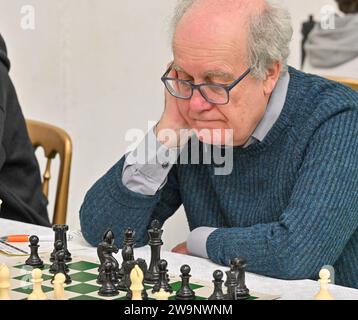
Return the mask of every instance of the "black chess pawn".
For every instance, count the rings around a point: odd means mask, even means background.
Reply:
[[[53,225],[53,230],[55,233],[55,243],[57,240],[61,240],[63,243],[63,248],[65,251],[65,262],[70,262],[72,259],[71,254],[68,250],[67,245],[67,236],[66,232],[67,232],[69,228],[67,225],[63,225],[57,224],[58,225]],[[53,262],[55,258],[54,259],[56,251],[55,250],[51,253],[50,260],[52,262]]]
[[[109,297],[116,296],[120,293],[119,292],[112,281],[112,276],[114,265],[110,261],[106,261],[108,262],[105,262],[103,267],[103,271],[105,274],[104,281],[103,279],[102,285],[98,293],[101,296]]]
[[[67,284],[71,283],[71,279],[69,275],[68,276],[69,269],[65,262],[65,251],[63,248],[63,244],[61,240],[57,240],[54,245],[55,249],[55,254],[53,263],[50,267],[49,272],[54,274],[53,278],[51,282],[54,280],[56,274],[58,273],[62,273],[64,274],[66,278],[65,283]]]
[[[231,270],[227,271],[226,270],[227,279],[224,285],[227,287],[227,293],[228,294],[224,295],[225,300],[236,300],[236,294],[237,280],[236,276],[235,271]]]
[[[212,281],[214,285],[214,289],[213,294],[207,299],[210,300],[225,300],[224,295],[222,288],[223,282],[223,272],[220,270],[216,270],[215,272],[214,270],[213,276],[214,280]]]
[[[49,272],[54,274],[58,273],[59,268],[58,263],[58,259],[56,259],[56,255],[59,251],[63,250],[63,243],[61,240],[57,240],[54,244],[54,251],[52,252],[55,252],[53,262],[49,269]],[[67,274],[69,271],[69,269],[66,263],[64,263],[64,269]]]
[[[173,291],[170,285],[168,280],[168,276],[167,271],[168,273],[167,266],[168,265],[166,260],[162,259],[163,260],[160,260],[158,264],[159,274],[159,278],[157,282],[155,284],[152,290],[152,293],[159,292],[161,288],[162,289],[166,292],[172,293]]]
[[[135,244],[135,232],[132,228],[128,228],[125,232],[124,236],[124,240],[123,244],[131,246],[133,248]]]
[[[138,266],[139,266],[143,273],[144,275],[147,269],[147,264],[145,260],[140,258],[139,258],[135,261]],[[143,280],[142,284],[144,288],[141,294],[142,300],[148,300],[148,294],[145,288],[144,281],[144,277]],[[132,294],[131,290],[129,289],[126,296],[127,299],[130,300],[132,299]],[[128,287],[130,288],[130,286]]]
[[[36,268],[43,268],[44,266],[43,262],[40,258],[38,254],[38,249],[39,247],[38,242],[39,244],[39,239],[37,236],[33,235],[29,238],[30,245],[29,246],[31,251],[30,256],[26,261],[25,264]]]
[[[163,231],[161,228],[161,223],[157,220],[152,220],[151,227],[148,231],[149,239],[150,239],[148,243],[151,248],[151,259],[149,267],[145,275],[145,283],[154,284],[158,281],[159,277],[159,266],[161,247],[163,245],[163,241],[161,239]]]
[[[61,273],[65,275],[65,282],[66,284],[70,284],[72,282],[71,278],[66,271],[65,264],[65,250],[62,249],[55,253],[55,260],[57,263],[57,270],[54,275],[51,281],[52,284],[55,279],[56,274]]]
[[[246,260],[243,258],[238,258],[233,260],[233,270],[235,271],[237,282],[237,286],[235,290],[236,298],[236,300],[243,300],[247,299],[250,295],[249,290],[246,286],[245,281],[245,276]]]
[[[191,267],[187,265],[183,265],[180,270],[181,272],[181,276],[180,276],[182,280],[181,287],[177,292],[176,295],[176,300],[195,300],[195,293],[190,287],[189,282],[191,275],[190,276]]]

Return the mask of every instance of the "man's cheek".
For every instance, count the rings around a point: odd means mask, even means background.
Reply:
[[[192,126],[192,122],[189,116],[189,107],[183,104],[178,104],[179,110],[179,112],[183,118],[187,121],[188,124]]]

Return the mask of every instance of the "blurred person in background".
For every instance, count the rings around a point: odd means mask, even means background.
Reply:
[[[336,0],[339,8],[342,14],[334,16],[334,28],[322,28],[321,23],[317,23],[309,35],[305,45],[306,57],[304,67],[305,72],[327,76],[331,76],[358,79],[358,0]]]
[[[39,166],[27,131],[26,124],[17,96],[16,91],[9,75],[10,66],[10,62],[7,55],[7,49],[4,40],[0,34],[0,201],[0,218],[2,218],[46,226],[50,226],[50,223],[47,211],[47,200],[42,192]]]

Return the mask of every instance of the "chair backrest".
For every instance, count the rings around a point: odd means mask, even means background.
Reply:
[[[36,150],[40,145],[44,150],[47,160],[46,167],[43,176],[42,190],[45,196],[48,198],[49,190],[49,181],[51,177],[51,163],[57,154],[59,154],[60,160],[60,165],[57,186],[53,218],[52,224],[65,224],[66,222],[70,174],[72,155],[72,142],[70,136],[62,129],[49,124],[33,120],[26,120],[27,127],[32,144]]]
[[[340,83],[350,87],[358,91],[358,79],[353,79],[340,77],[326,76],[326,78]]]

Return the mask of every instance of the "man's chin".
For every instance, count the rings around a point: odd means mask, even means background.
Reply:
[[[193,128],[194,131],[196,136],[197,136],[198,140],[206,144],[209,144],[219,146],[233,146],[233,130],[231,129],[201,129]]]

